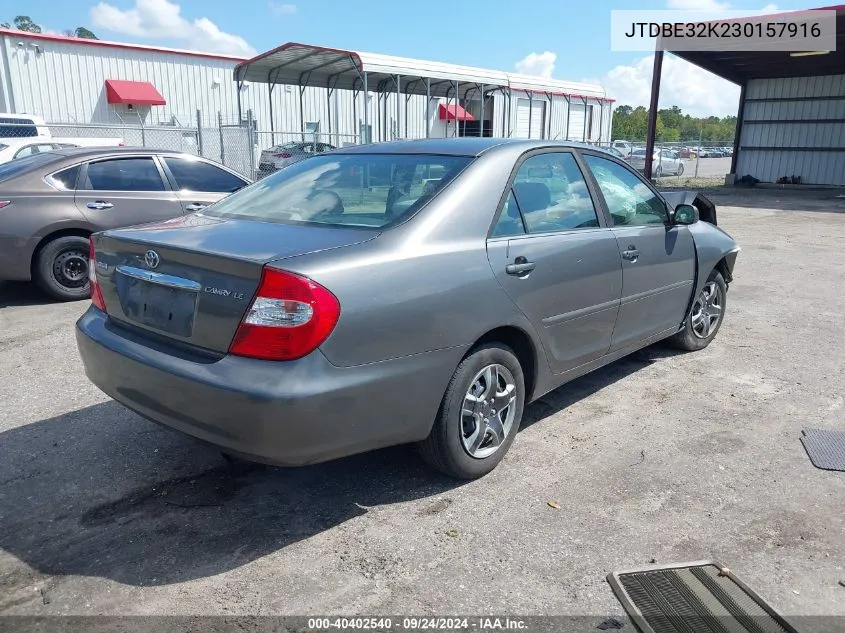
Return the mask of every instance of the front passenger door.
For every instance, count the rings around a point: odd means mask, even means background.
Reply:
[[[584,158],[591,170],[613,222],[612,231],[616,238],[622,259],[622,299],[612,343],[612,351],[639,344],[649,338],[678,328],[684,318],[692,290],[696,266],[694,241],[687,226],[670,226],[666,203],[640,176],[618,162],[592,154],[585,154]]]
[[[620,301],[622,280],[620,257],[615,238],[600,216],[575,157],[571,152],[546,152],[530,156],[519,166],[509,195],[488,240],[488,258],[497,279],[511,299],[533,324],[542,341],[554,373],[559,374],[572,370],[605,354],[609,347]]]
[[[85,165],[80,176],[75,197],[75,204],[82,214],[100,230],[104,230],[170,219],[181,215],[182,210],[176,196],[166,183],[156,161],[150,156],[133,156],[129,157],[116,157],[92,161]]]

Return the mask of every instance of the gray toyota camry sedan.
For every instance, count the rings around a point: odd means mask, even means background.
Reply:
[[[77,323],[77,341],[87,375],[104,392],[142,416],[215,445],[226,454],[281,465],[302,465],[400,443],[418,442],[424,458],[438,469],[459,478],[478,478],[494,468],[516,438],[525,404],[577,377],[663,338],[690,352],[708,346],[725,318],[727,291],[739,247],[715,222],[715,214],[685,203],[673,205],[624,162],[601,150],[569,143],[467,138],[409,141],[346,148],[293,165],[197,213],[161,223],[93,234],[90,255],[92,305]]]

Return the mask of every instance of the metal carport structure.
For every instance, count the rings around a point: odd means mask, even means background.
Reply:
[[[757,51],[715,50],[671,51],[674,55],[741,87],[731,172],[736,176],[741,152],[802,153],[808,156],[823,154],[833,157],[842,164],[841,177],[845,180],[845,4],[802,11],[834,11],[836,15],[836,49],[828,52],[812,51],[801,52],[761,50]],[[664,51],[658,49],[655,53],[649,113],[645,174],[651,178],[661,75]],[[822,124],[827,126],[823,143],[818,134],[803,134],[807,139],[816,138],[815,145],[777,145],[776,139],[787,128],[795,129],[802,125],[817,127]],[[757,126],[765,132],[753,136],[769,140],[768,144],[742,143],[743,128]],[[803,113],[818,111],[814,103],[822,101],[834,104],[823,116]],[[776,114],[749,116],[756,107],[768,103]],[[748,21],[778,18],[771,15],[752,18]],[[800,105],[808,106],[797,114]],[[755,93],[749,96],[751,87]]]
[[[393,57],[290,42],[241,63],[233,71],[239,94],[245,82],[267,85],[271,123],[273,127],[274,90],[277,85],[297,85],[299,92],[300,124],[305,134],[303,117],[305,88],[318,87],[326,90],[328,133],[332,131],[331,95],[338,90],[347,90],[353,93],[353,110],[350,114],[357,128],[358,114],[357,109],[358,95],[374,92],[378,99],[378,123],[386,125],[387,99],[384,108],[380,107],[381,99],[387,95],[396,95],[395,109],[397,125],[404,121],[404,137],[408,136],[408,101],[413,95],[424,96],[429,103],[432,99],[445,99],[450,120],[463,118],[461,104],[471,98],[480,100],[479,135],[489,135],[493,126],[492,120],[485,125],[485,109],[488,98],[499,93],[505,97],[501,113],[493,112],[493,117],[501,115],[501,129],[506,136],[513,134],[512,113],[512,93],[524,93],[529,100],[543,96],[550,100],[554,97],[566,99],[567,118],[573,105],[584,107],[584,113],[592,101],[599,104],[599,131],[609,119],[609,107],[606,121],[603,106],[612,102],[600,87],[489,70]],[[364,129],[371,129],[370,110],[366,100],[362,112]],[[588,140],[586,126],[582,133],[584,138],[575,140]],[[551,131],[550,118],[542,124]],[[426,124],[425,136],[429,136],[429,128]]]

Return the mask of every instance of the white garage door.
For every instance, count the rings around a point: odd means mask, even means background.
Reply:
[[[545,101],[537,100],[517,99],[517,114],[516,129],[514,135],[517,138],[531,138],[542,139],[544,136],[545,118]]]
[[[585,111],[583,103],[578,103],[573,99],[570,106],[569,117],[568,140],[580,141],[584,140],[585,124]]]

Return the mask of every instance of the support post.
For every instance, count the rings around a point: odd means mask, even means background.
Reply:
[[[582,131],[582,142],[586,142],[587,138],[587,130],[588,108],[588,100],[586,97],[582,97],[584,104],[584,123]]]
[[[533,102],[533,93],[527,90],[526,94],[528,95],[529,106],[528,117],[529,115],[528,128],[529,139],[532,138]],[[517,110],[517,117],[518,115],[518,108]]]
[[[301,85],[299,87],[299,113],[301,132],[301,137],[302,142],[305,142],[305,132],[304,109],[304,93],[305,87]]]
[[[256,171],[255,166],[255,126],[252,108],[247,111],[248,121],[248,146],[249,158],[250,178],[254,180]]]
[[[430,120],[431,112],[430,114],[431,102],[431,82],[430,78],[426,78],[426,106],[424,110],[426,138],[430,138]]]
[[[481,101],[480,112],[480,125],[479,136],[484,138],[485,114],[485,103],[484,84],[481,85],[480,96]]]
[[[237,102],[238,122],[239,125],[242,119],[242,108],[241,97],[243,85],[243,81],[239,80],[236,85],[237,93]]]
[[[664,50],[655,50],[653,73],[651,92],[650,105],[648,116],[648,120],[644,174],[646,178],[651,179],[652,177],[653,158],[655,141],[657,116],[662,68],[664,54]]]
[[[396,132],[393,139],[398,138],[401,131],[401,76],[397,74],[395,79],[396,83]]]
[[[565,95],[566,105],[566,112],[565,135],[564,140],[569,140],[569,136],[571,115],[571,100],[570,95]]]
[[[735,174],[738,160],[738,154],[740,150],[740,145],[743,123],[745,106],[746,92],[746,83],[742,83],[738,107],[737,124],[733,146],[733,152],[731,158],[730,174]]]
[[[218,127],[220,150],[220,162],[225,165],[225,148],[223,132],[223,122],[222,113],[218,110]]]
[[[271,147],[275,145],[275,126],[274,121],[273,98],[273,93],[275,84],[271,83],[268,83],[268,91],[269,113],[269,118],[271,137]],[[268,76],[268,82],[269,80],[269,74]]]
[[[196,109],[197,140],[198,155],[204,156],[203,148],[202,127],[202,114],[200,109]]]
[[[363,87],[364,103],[363,108],[364,130],[361,131],[361,136],[363,136],[363,131],[366,130],[367,136],[367,143],[372,143],[372,135],[370,130],[369,113],[370,108],[369,103],[368,75],[365,71],[363,74]],[[362,139],[362,145],[363,143],[363,138]]]

